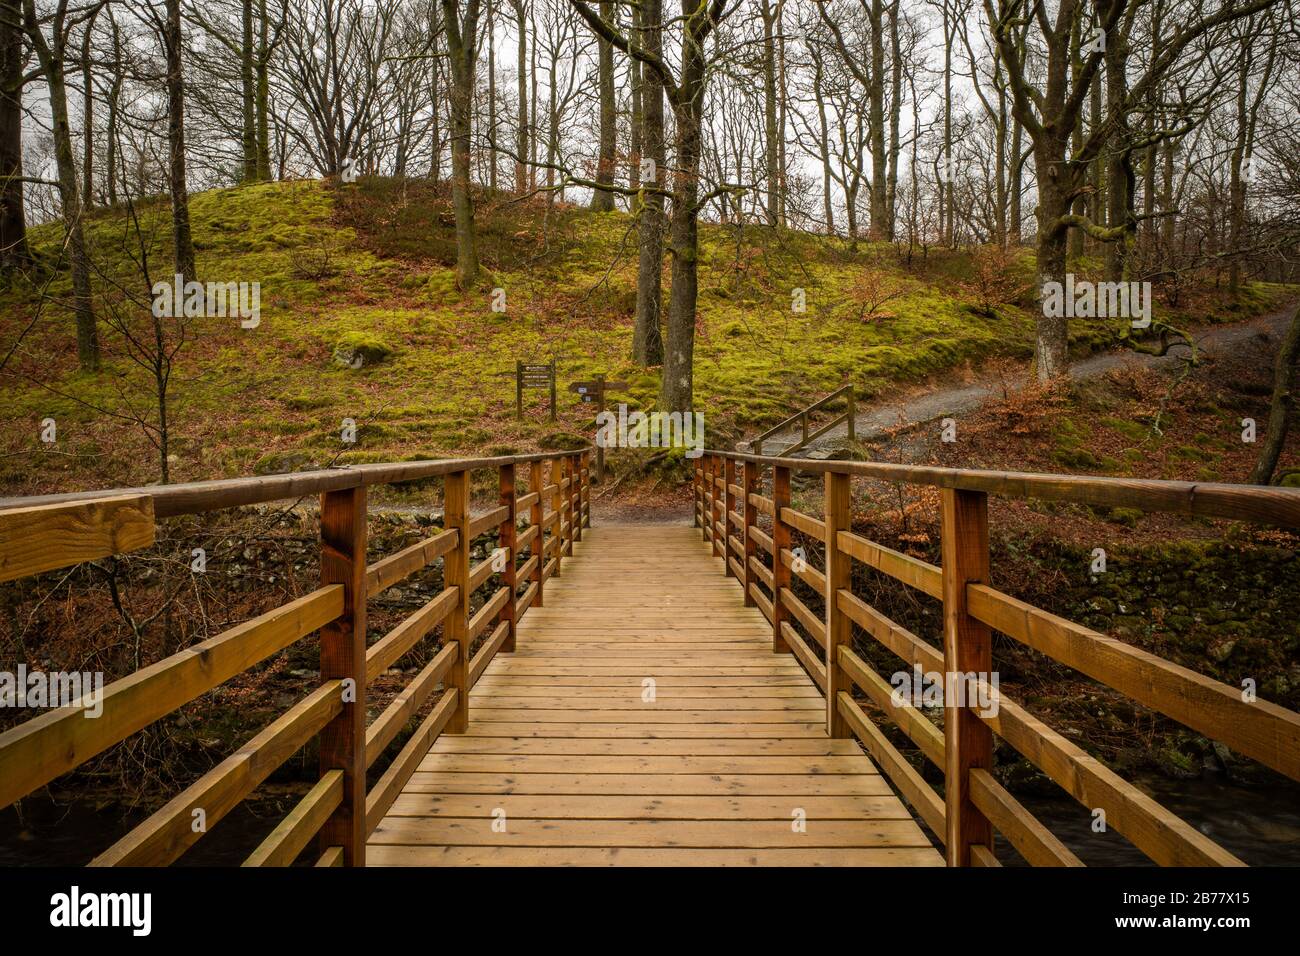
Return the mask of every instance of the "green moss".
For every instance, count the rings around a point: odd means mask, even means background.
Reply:
[[[393,355],[393,349],[379,337],[372,333],[360,331],[351,331],[343,334],[334,342],[333,359],[336,364],[355,369],[380,363]]]

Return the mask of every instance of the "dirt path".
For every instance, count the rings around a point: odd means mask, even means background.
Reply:
[[[1002,393],[1003,379],[981,372],[964,385],[933,390],[920,385],[893,401],[875,403],[860,411],[855,419],[855,436],[860,442],[881,439],[891,429],[914,426],[946,416],[969,412]],[[1284,309],[1237,324],[1211,327],[1200,331],[1197,337],[1198,348],[1211,355],[1263,333],[1281,337],[1295,310],[1293,304]],[[1073,364],[1069,372],[1072,379],[1082,380],[1097,376],[1127,363],[1138,363],[1156,367],[1171,365],[1178,360],[1177,355],[1159,357],[1123,350],[1095,354]],[[839,425],[796,454],[802,457],[826,456],[843,446],[847,439],[847,425]]]

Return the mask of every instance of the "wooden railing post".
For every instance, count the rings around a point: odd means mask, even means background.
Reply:
[[[322,493],[320,515],[321,558],[320,563],[321,583],[343,585],[343,614],[320,629],[320,677],[322,681],[344,680],[344,701],[342,711],[320,730],[320,775],[336,770],[343,771],[343,796],[340,804],[327,819],[318,834],[321,853],[334,846],[342,846],[345,866],[363,866],[365,862],[366,815],[366,599],[367,493],[364,487]]]
[[[851,646],[852,622],[838,606],[838,590],[851,588],[852,558],[838,547],[838,532],[851,530],[851,508],[850,475],[827,471],[825,478],[825,563],[826,591],[825,596],[827,733],[830,737],[851,737],[851,729],[838,708],[838,697],[840,690],[852,695],[853,682],[839,661],[839,648]]]
[[[591,502],[591,492],[590,451],[585,451],[580,454],[579,462],[582,479],[580,487],[582,494],[580,502],[580,521],[586,528],[591,526],[590,512]]]
[[[722,540],[722,552],[724,576],[735,576],[730,561],[732,550],[730,543],[732,521],[731,516],[734,511],[735,495],[732,489],[736,482],[736,461],[728,456],[724,461],[723,517]]]
[[[757,542],[751,537],[750,528],[757,525],[758,517],[757,507],[750,499],[757,494],[759,489],[758,480],[759,465],[751,460],[743,463],[743,487],[744,500],[742,504],[743,526],[741,538],[744,544],[742,559],[744,571],[744,606],[754,606],[756,602],[751,592],[757,578],[752,566],[752,562],[757,556]]]
[[[498,613],[497,622],[507,622],[508,632],[500,648],[501,652],[511,653],[515,650],[516,640],[517,564],[518,557],[517,542],[516,473],[512,462],[499,468],[500,504],[508,508],[508,515],[498,526],[498,546],[508,552],[502,574],[503,582],[508,589],[508,596],[505,604]]]
[[[847,388],[847,438],[850,443],[855,442],[855,419],[856,415],[855,406],[855,398],[853,386],[850,384]]]
[[[544,462],[534,461],[529,464],[529,492],[537,496],[531,507],[531,525],[538,529],[530,545],[531,555],[537,558],[531,577],[536,584],[536,591],[532,607],[543,607],[544,573],[546,558],[544,546],[546,537],[542,523],[545,511],[545,505],[542,494],[545,481]]]
[[[554,576],[560,576],[562,568],[562,560],[565,540],[563,528],[564,516],[564,491],[562,487],[564,467],[562,457],[558,457],[551,460],[551,482],[555,489],[552,494],[552,508],[554,512],[554,535],[556,543],[554,558],[556,562]]]
[[[571,478],[569,499],[571,510],[571,535],[574,542],[581,542],[582,532],[582,514],[583,496],[582,465],[580,453],[569,456],[569,463]]]
[[[716,506],[720,503],[717,486],[720,479],[725,477],[725,462],[720,456],[715,456],[713,472],[710,482],[711,497],[709,516],[712,538],[714,557],[722,557],[725,574],[726,554],[726,530],[725,519],[722,535],[718,534],[718,514],[720,509]],[[725,489],[720,501],[725,505]]]
[[[773,530],[772,534],[773,550],[773,598],[772,603],[773,653],[790,653],[790,648],[782,632],[782,624],[790,613],[782,601],[781,592],[790,586],[791,574],[789,567],[784,563],[782,554],[792,546],[790,528],[782,519],[782,511],[790,506],[790,468],[775,466],[773,472]]]
[[[959,685],[952,675],[973,674],[986,681],[992,670],[991,628],[967,613],[967,584],[989,582],[989,553],[987,493],[942,488],[941,565],[943,590],[945,689]],[[970,796],[970,772],[974,767],[992,771],[993,740],[991,731],[971,708],[945,698],[944,740],[945,746],[946,855],[949,866],[970,866],[970,847],[980,844],[993,851],[993,830],[989,821],[974,805]]]
[[[716,467],[716,456],[709,454],[706,458],[706,465],[704,475],[704,539],[712,545],[715,537],[713,516],[714,512],[715,491],[714,478]]]
[[[703,462],[703,457],[695,460],[692,464],[692,497],[693,503],[692,514],[693,526],[699,527],[702,523],[700,519],[701,500],[700,496],[701,482],[701,473]]]
[[[444,623],[443,642],[458,644],[458,652],[444,679],[444,688],[457,691],[456,708],[445,728],[446,732],[456,734],[465,733],[468,726],[468,641],[470,556],[471,542],[469,535],[470,511],[470,474],[467,470],[446,474],[444,482],[444,528],[458,531],[457,544],[444,557],[444,586],[457,588],[457,601]]]

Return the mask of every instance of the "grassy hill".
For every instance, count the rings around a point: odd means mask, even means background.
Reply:
[[[263,314],[257,329],[241,329],[235,319],[191,319],[174,367],[170,406],[173,481],[293,469],[319,464],[494,453],[562,446],[592,432],[592,411],[565,390],[569,382],[602,371],[630,382],[629,406],[654,407],[659,372],[629,365],[637,241],[632,217],[486,194],[479,201],[484,287],[463,293],[454,287],[452,218],[446,193],[428,182],[373,179],[338,188],[315,182],[289,182],[219,190],[193,196],[191,210],[200,281],[260,281]],[[752,433],[847,381],[867,398],[995,356],[1028,357],[1033,326],[1032,256],[915,250],[909,267],[897,248],[761,228],[706,225],[703,231],[696,358],[696,408],[704,412],[711,441]],[[157,452],[129,414],[156,415],[149,377],[127,354],[122,334],[102,323],[105,369],[93,376],[77,370],[67,271],[57,268],[62,228],[51,223],[33,229],[34,246],[45,268],[32,277],[11,277],[0,293],[0,355],[23,337],[3,374],[2,414],[13,423],[0,440],[0,489],[11,494],[158,480]],[[87,224],[100,293],[129,326],[145,328],[147,313],[121,305],[125,288],[143,297],[142,261],[155,282],[171,273],[168,207],[157,200],[134,208],[97,211]],[[527,392],[525,421],[515,420],[513,371],[516,360],[542,363],[556,358],[561,393],[558,423],[547,421],[543,391]],[[1266,307],[1278,290],[1252,286],[1246,302],[1227,304],[1209,294],[1188,298],[1179,322],[1231,318]],[[1080,351],[1113,341],[1117,325],[1074,323]],[[338,363],[335,351],[360,345],[386,357],[356,370]],[[40,422],[50,417],[59,425],[55,445],[40,442]],[[345,417],[358,423],[356,444],[339,440]],[[493,288],[505,290],[505,312],[491,310]],[[806,311],[791,308],[796,288],[805,290]]]

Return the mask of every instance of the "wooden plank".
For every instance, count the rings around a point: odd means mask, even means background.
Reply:
[[[988,771],[978,768],[971,771],[970,782],[971,799],[999,831],[1010,840],[1026,861],[1035,866],[1081,867],[1085,864],[1015,799]]]
[[[327,868],[342,867],[344,860],[342,847],[338,846],[334,846],[327,849],[320,857],[315,866]]]
[[[781,509],[781,519],[783,523],[790,526],[811,537],[825,541],[825,522],[786,506]]]
[[[769,551],[775,558],[791,547],[791,529],[781,516],[787,510],[791,499],[791,473],[789,468],[778,466],[773,469],[773,528]],[[773,652],[779,654],[791,652],[785,637],[785,629],[782,625],[786,624],[789,615],[781,595],[791,587],[790,568],[773,559],[773,580],[771,605],[767,616],[773,625]]]
[[[448,695],[457,705],[445,724],[448,733],[463,733],[468,723],[469,690],[468,677],[471,638],[468,633],[470,592],[468,587],[471,538],[469,534],[470,476],[468,470],[446,475],[444,482],[444,524],[459,531],[458,544],[444,559],[444,584],[447,589],[456,588],[457,603],[449,612],[444,625],[443,642],[458,645],[458,650],[445,681],[448,690],[456,692],[454,696]]]
[[[509,621],[500,621],[489,638],[485,640],[472,659],[468,678],[470,687],[473,688],[487,667],[498,652],[503,650],[509,637]]]
[[[860,561],[935,598],[943,599],[942,574],[939,568],[866,539],[847,531],[840,531],[837,536],[840,549]]]
[[[458,652],[456,644],[448,644],[443,647],[420,672],[368,727],[366,738],[366,764],[368,769],[391,743],[400,731],[418,711],[448,671]]]
[[[508,818],[553,819],[742,820],[782,820],[788,826],[793,818],[790,799],[778,796],[732,796],[724,797],[688,796],[480,794],[436,794],[406,793],[399,797],[390,810],[389,817],[411,817],[490,818],[494,810],[504,810]],[[887,796],[802,796],[799,805],[811,820],[911,819],[910,813],[893,795]]]
[[[483,513],[470,518],[467,535],[472,540],[490,529],[499,525],[509,517],[510,511],[509,506],[501,505]]]
[[[343,611],[320,630],[320,674],[323,681],[343,681],[343,709],[320,731],[319,764],[322,779],[336,769],[343,774],[342,797],[318,831],[320,853],[335,845],[344,847],[345,866],[365,866],[366,709],[367,687],[366,609],[367,489],[353,488],[322,494],[320,505],[320,579],[322,586],[342,585]]]
[[[449,529],[415,543],[386,558],[380,560],[368,568],[366,577],[367,597],[373,597],[431,563],[455,547],[458,537],[457,529]]]
[[[498,619],[499,615],[509,602],[511,591],[507,588],[503,587],[495,591],[491,597],[471,618],[467,627],[467,636],[470,643],[482,634],[489,624]]]
[[[69,503],[17,508],[0,512],[0,583],[150,546],[154,543],[155,529],[153,501],[148,495],[125,494]]]
[[[784,588],[781,592],[781,600],[785,607],[804,628],[821,648],[825,648],[827,643],[826,623],[816,615],[796,596],[792,588]]]
[[[986,585],[974,584],[966,589],[971,614],[988,625],[1069,666],[1295,780],[1300,780],[1300,714],[1263,700],[1243,701],[1242,691],[1130,645],[1017,600]]]
[[[340,805],[343,796],[344,778],[341,769],[325,774],[285,818],[245,861],[242,865],[246,867],[289,867],[315,836],[329,815]],[[328,854],[335,847],[326,847],[322,854]]]
[[[861,867],[940,866],[943,860],[930,848],[766,848],[762,849],[722,848],[695,849],[689,848],[586,847],[582,848],[505,847],[375,846],[374,858],[379,866],[445,866],[540,867],[564,865],[587,866],[686,867],[734,867],[772,866],[795,867],[824,866]]]
[[[103,688],[100,717],[86,720],[86,709],[78,704],[52,710],[0,734],[0,806],[5,806],[69,770],[338,617],[343,608],[343,588],[338,584],[323,587],[290,603],[252,619],[112,683]]]
[[[786,620],[781,625],[784,642],[794,656],[802,665],[815,682],[818,688],[824,693],[826,685],[826,670],[824,662]]]
[[[342,681],[333,680],[312,692],[218,764],[92,861],[91,866],[163,866],[171,864],[342,710]]]
[[[479,818],[389,817],[376,829],[370,840],[377,845],[627,847],[655,847],[670,839],[673,846],[710,848],[833,847],[929,847],[929,843],[913,820],[807,820],[805,829],[795,830],[790,820],[748,820],[664,821],[654,819],[590,820],[503,818],[504,828],[494,827],[494,817]]]
[[[936,835],[946,834],[945,823],[946,812],[944,802],[888,740],[846,692],[840,691],[838,704],[847,723],[904,798],[917,812]]]
[[[967,608],[967,584],[988,582],[989,558],[987,495],[981,492],[946,489],[941,492],[941,538],[944,639],[944,674],[992,674],[992,640],[990,627],[970,615]],[[972,707],[945,701],[945,788],[947,831],[945,844],[949,866],[969,866],[969,849],[974,843],[994,848],[992,825],[970,798],[969,773],[974,768],[993,769],[993,739],[989,728],[979,720]]]
[[[459,588],[453,586],[445,589],[398,625],[366,651],[366,677],[368,684],[390,667],[458,607],[460,600]]]
[[[366,803],[366,823],[367,833],[371,833],[383,818],[388,809],[411,777],[419,762],[456,712],[458,689],[450,687],[397,755],[367,796]],[[459,645],[453,645],[459,650]]]
[[[404,792],[422,793],[545,794],[704,795],[713,796],[754,795],[777,795],[793,798],[822,795],[867,795],[882,796],[891,793],[888,783],[878,774],[848,775],[768,774],[673,774],[639,775],[542,773],[538,774],[425,772],[416,771]]]

